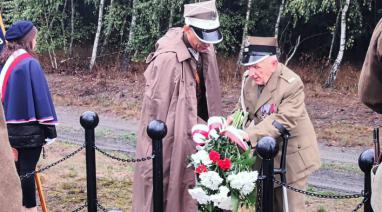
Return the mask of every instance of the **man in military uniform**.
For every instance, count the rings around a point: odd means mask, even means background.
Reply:
[[[311,173],[319,168],[320,164],[319,154],[315,131],[308,115],[304,101],[304,87],[300,77],[284,65],[278,62],[276,55],[277,40],[273,37],[248,37],[243,59],[242,63],[247,69],[244,75],[241,99],[243,109],[249,114],[248,118],[252,123],[245,129],[254,148],[260,138],[266,136],[271,136],[277,139],[278,144],[282,143],[280,137],[280,133],[272,124],[273,120],[281,123],[289,132],[291,136],[289,140],[286,159],[286,165],[287,171],[286,176],[287,184],[299,189],[305,190],[307,186],[307,178]],[[296,212],[305,212],[304,195],[288,190],[288,197],[289,211]],[[275,211],[283,211],[282,188],[276,185],[275,190],[274,207]],[[279,167],[281,154],[281,145],[280,150],[275,158],[275,168]]]
[[[365,59],[362,69],[359,81],[358,87],[358,91],[361,101],[370,108],[378,113],[382,113],[382,48],[382,20],[381,18],[374,30]],[[380,164],[378,168],[374,168],[372,173],[373,177],[372,184],[372,191],[371,204],[375,212],[376,211],[382,211],[382,203],[381,199],[382,193],[382,170]]]
[[[150,121],[158,119],[166,123],[168,132],[163,141],[164,211],[185,212],[197,212],[197,204],[188,193],[188,189],[195,186],[195,177],[193,168],[187,168],[187,156],[191,155],[196,150],[191,137],[191,128],[199,122],[207,120],[209,116],[221,115],[221,95],[218,70],[215,52],[213,45],[221,41],[222,36],[219,30],[220,25],[218,15],[214,1],[205,1],[200,3],[186,4],[184,8],[185,27],[181,28],[172,28],[161,38],[157,41],[154,52],[149,55],[147,59],[148,66],[144,74],[146,81],[146,85],[142,107],[142,111],[138,133],[136,153],[137,158],[145,157],[152,154],[152,142],[146,132],[146,128]],[[153,211],[152,191],[152,161],[138,162],[135,169],[133,195],[133,212],[148,212]]]

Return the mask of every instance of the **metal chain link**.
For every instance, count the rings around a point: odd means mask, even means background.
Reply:
[[[99,152],[108,157],[118,161],[129,163],[142,162],[148,160],[150,160],[154,158],[154,155],[138,159],[125,159],[114,156],[102,150],[96,146],[93,147]]]
[[[97,207],[103,211],[104,212],[108,212],[108,210],[99,203],[98,202],[97,200]]]
[[[342,195],[327,195],[319,194],[302,190],[298,189],[286,184],[274,179],[274,182],[291,190],[298,193],[319,198],[334,199],[350,199],[355,198],[366,197],[366,196],[362,190],[362,192],[358,194]]]
[[[74,210],[71,211],[74,212],[78,212],[85,208],[86,206],[87,208],[87,202],[85,202],[85,204]]]
[[[256,203],[256,211],[262,211],[262,204],[263,184],[261,180],[258,180],[257,183],[257,195],[256,200],[257,198]]]
[[[357,205],[355,209],[352,210],[352,212],[355,212],[362,208],[362,207],[364,204],[364,202],[365,204],[367,200],[368,202],[368,198],[366,197],[364,197],[363,201]]]
[[[81,147],[57,161],[40,169],[24,175],[20,176],[20,179],[21,181],[32,176],[36,173],[40,173],[45,171],[51,168],[68,159],[72,157],[85,148],[86,147],[82,146]]]

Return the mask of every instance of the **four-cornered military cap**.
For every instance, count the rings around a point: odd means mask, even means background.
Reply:
[[[215,44],[221,42],[223,38],[221,33],[219,30],[220,25],[218,13],[215,4],[215,0],[210,0],[212,1],[207,1],[189,4],[184,4],[184,12],[185,24],[191,26],[200,41],[207,43]]]
[[[33,27],[34,26],[32,22],[30,21],[18,21],[12,25],[6,32],[5,38],[7,41],[11,41],[18,40],[25,36]]]
[[[243,66],[248,66],[253,65],[261,61],[270,56],[275,55],[276,55],[277,41],[276,37],[257,37],[247,36],[247,41],[243,56],[242,63]]]

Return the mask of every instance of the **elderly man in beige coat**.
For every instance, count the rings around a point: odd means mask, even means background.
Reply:
[[[258,140],[262,137],[267,136],[271,136],[277,139],[279,145],[281,144],[280,133],[272,124],[273,120],[281,123],[289,132],[291,136],[289,140],[286,159],[286,165],[287,171],[286,176],[287,184],[300,189],[306,189],[308,176],[320,166],[319,152],[314,129],[305,107],[304,98],[304,86],[299,76],[282,64],[278,62],[276,55],[276,47],[277,43],[275,37],[248,37],[242,64],[248,69],[244,75],[241,99],[243,110],[249,114],[248,118],[251,122],[248,128],[245,129],[254,148]],[[305,212],[304,195],[292,191],[288,191],[288,197],[289,211],[294,212]],[[275,190],[274,209],[279,212],[283,211],[282,190],[280,186],[276,186]],[[275,158],[275,167],[279,167],[281,154],[281,145],[280,150]]]
[[[219,31],[219,20],[214,1],[206,1],[198,3],[184,5],[184,15],[186,25],[182,28],[172,28],[161,38],[157,41],[154,52],[148,56],[147,61],[149,65],[144,74],[146,81],[146,85],[142,107],[142,111],[138,134],[136,153],[137,158],[145,157],[152,154],[152,142],[146,132],[146,128],[150,121],[158,119],[166,123],[168,132],[163,141],[164,211],[179,212],[197,211],[197,204],[188,193],[188,189],[195,186],[195,176],[193,168],[187,168],[187,157],[195,152],[195,146],[192,141],[191,128],[202,120],[206,121],[209,116],[221,115],[221,95],[219,79],[219,73],[213,44],[220,42],[223,38]],[[148,212],[153,211],[152,188],[152,161],[138,162],[135,168],[133,195],[133,212]]]
[[[375,28],[373,33],[371,39],[369,46],[360,76],[358,88],[358,92],[362,102],[373,110],[379,113],[382,113],[382,46],[382,18]],[[375,212],[376,211],[382,211],[382,169],[380,164],[379,167],[374,167],[372,171],[372,189],[371,204]]]
[[[11,147],[8,140],[8,135],[4,117],[3,108],[2,104],[0,104],[0,168],[1,172],[0,177],[0,211],[13,212],[22,212],[22,201],[20,180],[16,171],[14,160],[12,153]]]

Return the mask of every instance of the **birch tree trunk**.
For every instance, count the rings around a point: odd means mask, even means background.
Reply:
[[[278,38],[279,30],[279,28],[281,17],[284,11],[285,0],[282,0],[279,8],[279,11],[275,26],[275,37]]]
[[[71,57],[73,53],[72,49],[73,47],[74,35],[74,17],[75,13],[74,0],[71,0],[71,30],[70,39],[69,50],[69,54]]]
[[[247,6],[246,19],[243,29],[243,33],[241,46],[238,58],[236,65],[235,77],[238,78],[239,78],[240,74],[240,66],[243,55],[243,51],[245,46],[246,37],[248,29],[248,23],[250,15],[251,9],[252,0],[248,0]]]
[[[345,49],[346,41],[346,23],[347,25],[346,19],[346,15],[349,7],[350,1],[351,0],[346,0],[346,1],[342,9],[341,16],[341,29],[340,46],[338,54],[336,59],[333,65],[330,70],[330,72],[328,78],[325,83],[325,87],[333,87],[336,79],[337,74],[339,70],[339,67],[341,63]]]
[[[169,23],[168,28],[171,28],[173,25],[173,21],[174,17],[175,9],[176,0],[170,0],[170,4],[171,4],[170,8],[170,12]]]
[[[99,38],[101,33],[102,22],[103,14],[104,0],[100,0],[99,11],[99,15],[98,19],[97,30],[94,42],[91,59],[90,62],[90,70],[92,69],[95,64],[97,53],[98,46],[99,42]]]
[[[336,39],[337,31],[338,29],[341,16],[341,10],[338,10],[338,14],[337,16],[334,30],[332,34],[332,37],[330,49],[328,57],[328,65],[332,57],[334,45]]]
[[[132,43],[134,39],[135,33],[134,34],[136,23],[136,8],[139,2],[139,0],[133,0],[132,5],[132,17],[131,19],[129,33],[127,46],[125,50],[124,56],[121,69],[124,71],[128,71],[128,69],[131,57],[130,54]]]
[[[67,42],[66,38],[67,39],[65,35],[66,35],[64,17],[65,15],[65,11],[67,4],[67,0],[65,0],[62,12],[62,18],[61,23],[62,33],[64,38],[63,43],[65,54],[67,53],[67,43],[66,40]]]
[[[107,26],[106,29],[105,37],[102,47],[102,51],[101,51],[102,53],[104,49],[107,44],[108,40],[112,30],[113,22],[110,21]],[[108,13],[112,13],[114,10],[114,0],[111,0],[110,3],[110,4],[109,8]]]

